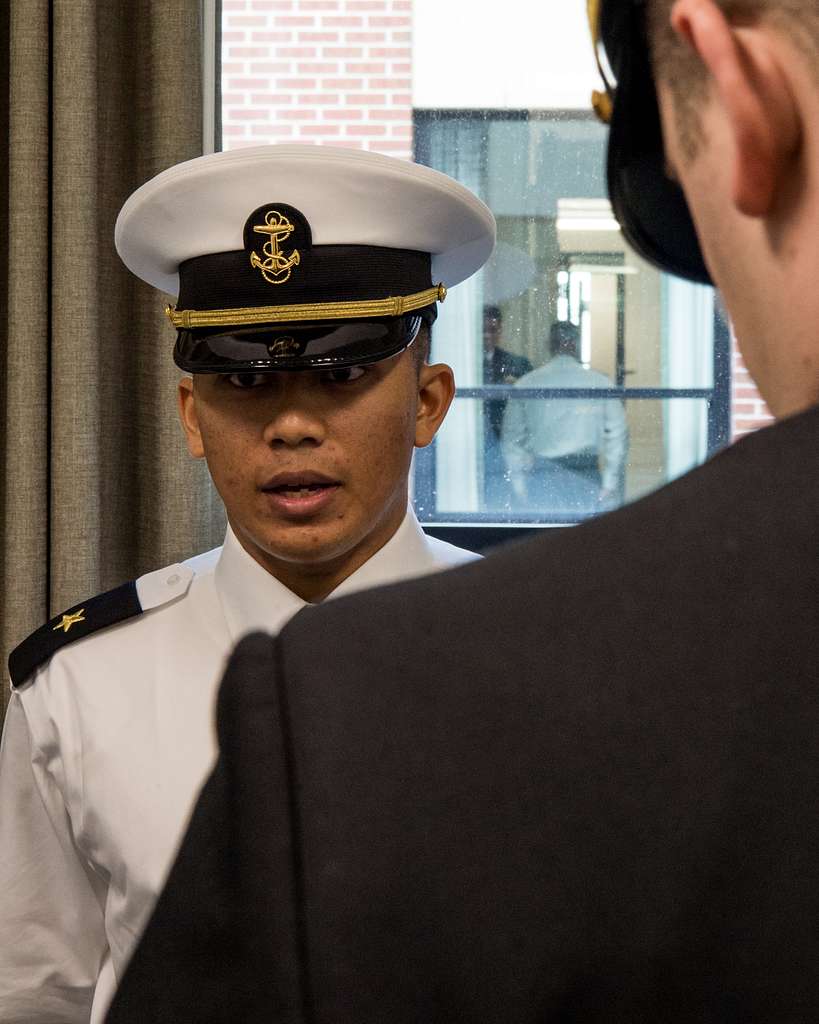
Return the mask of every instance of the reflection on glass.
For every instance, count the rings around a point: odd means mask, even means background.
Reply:
[[[517,383],[520,388],[575,392],[571,397],[544,396],[510,402],[504,412],[501,433],[501,448],[508,480],[516,500],[532,510],[549,506],[554,511],[574,515],[591,514],[619,503],[622,498],[623,472],[628,448],[628,432],[622,401],[616,397],[603,398],[579,393],[589,390],[611,390],[614,384],[607,376],[582,363],[581,328],[567,320],[553,323],[550,330],[550,357],[544,365],[523,375]]]
[[[693,421],[706,421],[708,399],[637,399],[624,402],[601,387],[584,389],[584,397],[555,397],[551,383],[545,398],[515,397],[515,384],[507,392],[504,424],[526,420],[525,409],[536,410],[558,438],[562,424],[576,440],[578,420],[598,432],[597,448],[590,444],[565,455],[539,455],[523,462],[506,461],[503,444],[498,462],[497,450],[488,445],[468,468],[472,480],[462,493],[479,495],[470,508],[456,498],[445,504],[439,495],[448,491],[440,486],[448,464],[446,459],[419,460],[416,465],[415,505],[420,519],[430,522],[469,522],[574,523],[634,500],[664,484],[700,461],[692,451],[689,465],[679,462],[667,435],[671,409]],[[435,445],[440,449],[457,450],[460,423],[473,417],[484,423],[491,422],[489,408],[495,399],[456,398],[454,410],[462,415],[446,419]]]
[[[502,437],[508,400],[503,398],[485,400],[483,407],[483,432],[484,448],[483,501],[486,508],[503,507],[507,497],[509,474],[502,444]],[[501,308],[495,305],[486,305],[483,309],[483,384],[492,386],[513,384],[533,370],[532,365],[526,357],[518,355],[504,347],[503,316]]]
[[[607,199],[604,179],[605,129],[581,111],[416,111],[416,158],[460,179],[489,203],[498,221],[498,244],[492,259],[478,276],[451,292],[433,329],[432,357],[452,364],[460,394],[431,457],[418,462],[416,493],[424,495],[422,515],[427,521],[503,519],[573,522],[616,506],[701,462],[721,439],[719,417],[727,412],[727,387],[716,397],[714,291],[665,276],[637,256],[626,244]]]

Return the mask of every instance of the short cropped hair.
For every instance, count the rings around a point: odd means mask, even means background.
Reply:
[[[561,353],[577,355],[581,338],[580,327],[569,321],[557,321],[551,324],[549,337],[550,351],[552,355]]]
[[[431,335],[429,325],[424,321],[421,325],[417,335],[411,347],[412,354],[419,372],[422,365],[429,360]]]
[[[648,36],[655,79],[668,84],[673,98],[675,118],[683,159],[690,161],[696,156],[702,136],[699,113],[706,95],[706,76],[702,63],[676,35],[670,25],[670,16],[675,0],[650,0],[648,7]],[[713,0],[729,20],[741,22],[765,18],[785,32],[805,56],[819,83],[819,6],[815,0]]]

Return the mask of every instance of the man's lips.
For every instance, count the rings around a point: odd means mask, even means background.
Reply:
[[[341,486],[340,481],[320,472],[310,470],[281,472],[268,479],[260,488],[267,498],[269,503],[278,511],[290,515],[300,516],[312,514],[319,511],[328,504]]]
[[[268,492],[275,492],[279,493],[293,491],[301,491],[306,489],[317,490],[323,487],[339,486],[340,481],[322,473],[311,470],[300,471],[280,472],[271,477],[261,486],[261,490]]]

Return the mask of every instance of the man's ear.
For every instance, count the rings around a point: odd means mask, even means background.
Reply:
[[[189,452],[195,458],[204,458],[204,450],[199,425],[192,377],[184,377],[179,380],[177,397],[179,416],[185,434]]]
[[[731,24],[713,0],[677,0],[671,11],[671,24],[676,34],[694,50],[709,73],[714,96],[723,109],[732,138],[734,153],[732,198],[740,213],[754,217],[766,217],[775,203],[782,173],[788,161],[797,152],[801,139],[799,112],[789,85],[787,71],[777,50],[769,24],[761,20],[741,25]]]
[[[429,365],[425,363],[420,368],[418,382],[418,400],[415,430],[415,446],[421,448],[430,444],[447,413],[455,394],[455,383],[452,368],[445,364],[435,364]]]

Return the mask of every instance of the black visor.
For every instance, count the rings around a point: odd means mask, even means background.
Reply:
[[[608,59],[617,81],[611,120],[607,163],[608,185],[613,211],[629,244],[648,261],[663,270],[698,283],[711,284],[711,278],[704,261],[688,206],[681,188],[667,176],[661,126],[645,31],[644,5],[633,0],[606,0],[602,7],[601,35]]]
[[[345,321],[325,321],[273,327],[269,325],[235,328],[202,328],[194,330],[179,329],[173,360],[182,370],[192,373],[221,373],[312,370],[367,364],[393,356],[407,348],[416,338],[423,322],[431,323],[435,316],[435,306],[413,315]]]

